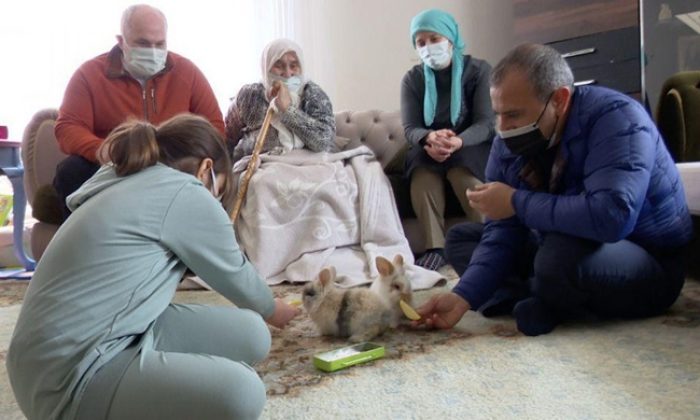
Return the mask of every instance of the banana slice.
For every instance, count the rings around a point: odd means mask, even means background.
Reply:
[[[302,303],[303,302],[299,299],[293,299],[289,301],[288,304],[296,307],[300,306]]]
[[[421,316],[406,302],[402,299],[399,301],[400,307],[407,318],[411,320],[417,320],[421,319]]]

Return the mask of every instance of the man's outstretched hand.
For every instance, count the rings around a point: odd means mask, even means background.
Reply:
[[[432,297],[429,301],[416,310],[422,319],[412,322],[412,326],[417,326],[424,325],[428,328],[448,329],[457,324],[465,313],[470,309],[470,305],[461,297],[454,293],[443,293]]]

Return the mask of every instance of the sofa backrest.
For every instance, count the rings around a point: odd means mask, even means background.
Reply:
[[[407,147],[399,111],[390,111],[368,110],[366,111],[343,111],[335,113],[337,136],[347,139],[346,149],[363,145],[368,146],[375,154],[378,160],[387,173],[400,175],[403,171],[403,164]],[[27,197],[31,204],[35,192],[40,186],[52,183],[57,164],[67,156],[60,150],[54,134],[55,121],[58,113],[55,108],[41,110],[35,114],[25,130],[22,142],[22,160],[25,168],[24,183]]]
[[[57,164],[67,156],[59,148],[54,132],[55,123],[58,113],[56,109],[45,109],[36,113],[26,128],[23,135],[21,153],[24,169],[24,184],[26,196],[31,205],[36,190],[43,185],[52,184]]]
[[[363,145],[368,146],[375,154],[378,160],[387,173],[401,173],[403,169],[403,162],[408,145],[405,138],[399,110],[390,112],[374,110],[366,111],[342,111],[335,114],[337,136],[349,139],[346,149]]]

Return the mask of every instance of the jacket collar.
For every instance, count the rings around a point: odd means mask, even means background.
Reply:
[[[133,77],[124,69],[122,61],[123,52],[117,43],[110,51],[107,56],[107,67],[105,72],[107,77],[110,78]],[[168,53],[164,69],[152,77],[157,77],[157,76],[167,72],[171,69],[173,65],[171,55],[172,54]]]
[[[565,128],[562,134],[561,143],[568,143],[573,138],[578,137],[582,130],[581,125],[582,121],[578,116],[580,115],[581,97],[581,87],[575,87],[571,99],[571,107],[568,114]]]

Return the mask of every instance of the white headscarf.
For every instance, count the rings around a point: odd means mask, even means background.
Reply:
[[[270,71],[276,61],[280,59],[285,54],[289,52],[294,52],[296,55],[302,72],[298,76],[302,81],[302,85],[306,83],[304,76],[305,67],[301,47],[293,41],[285,38],[281,38],[271,42],[264,48],[261,59],[262,81],[267,93],[272,86],[273,80],[270,76]]]
[[[294,52],[299,62],[301,70],[297,77],[301,78],[302,88],[306,82],[304,75],[304,66],[302,50],[300,46],[289,39],[281,38],[271,42],[264,48],[261,59],[262,77],[262,82],[265,88],[265,95],[269,101],[268,95],[274,81],[270,72],[274,64],[284,55],[289,52]],[[279,115],[276,113],[272,116],[271,124],[278,132],[278,138],[284,151],[287,151],[304,147],[304,143],[280,121]],[[299,95],[290,93],[293,105],[299,104]]]

